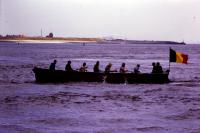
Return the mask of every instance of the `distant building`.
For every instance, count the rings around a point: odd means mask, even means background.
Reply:
[[[45,37],[49,38],[53,38],[53,33],[51,32],[52,33],[48,33],[50,34]]]

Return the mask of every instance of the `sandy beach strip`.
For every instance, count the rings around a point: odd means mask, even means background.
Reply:
[[[0,42],[6,42],[21,43],[94,43],[98,41],[94,41],[88,40],[90,41],[82,40],[30,40],[32,39],[20,40],[9,39],[7,40],[0,40]]]

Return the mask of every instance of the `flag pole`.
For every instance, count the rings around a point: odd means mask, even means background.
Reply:
[[[170,51],[171,47],[169,47],[169,73],[170,71]]]

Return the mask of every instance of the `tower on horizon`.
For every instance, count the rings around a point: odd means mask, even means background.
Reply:
[[[43,32],[41,28],[41,37],[43,37]]]

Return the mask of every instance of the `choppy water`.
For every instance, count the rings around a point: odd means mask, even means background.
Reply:
[[[56,132],[90,133],[94,132],[99,133],[109,133],[113,132],[120,133],[124,132],[131,133],[200,133],[200,128],[200,61],[200,45],[154,45],[96,44],[86,44],[86,47],[81,44],[30,44],[0,43],[0,132]],[[171,46],[174,50],[180,51],[189,55],[189,65],[171,63],[171,70],[169,78],[174,82],[167,84],[123,84],[89,83],[44,84],[35,84],[32,69],[35,65],[40,67],[47,68],[54,59],[58,59],[57,69],[64,69],[65,65],[68,60],[72,60],[72,66],[77,69],[85,61],[88,65],[91,71],[94,64],[98,59],[102,70],[108,62],[112,62],[114,68],[119,68],[122,62],[126,63],[128,69],[132,70],[137,63],[141,64],[141,72],[151,72],[151,63],[159,61],[165,69],[168,69],[169,47]]]

